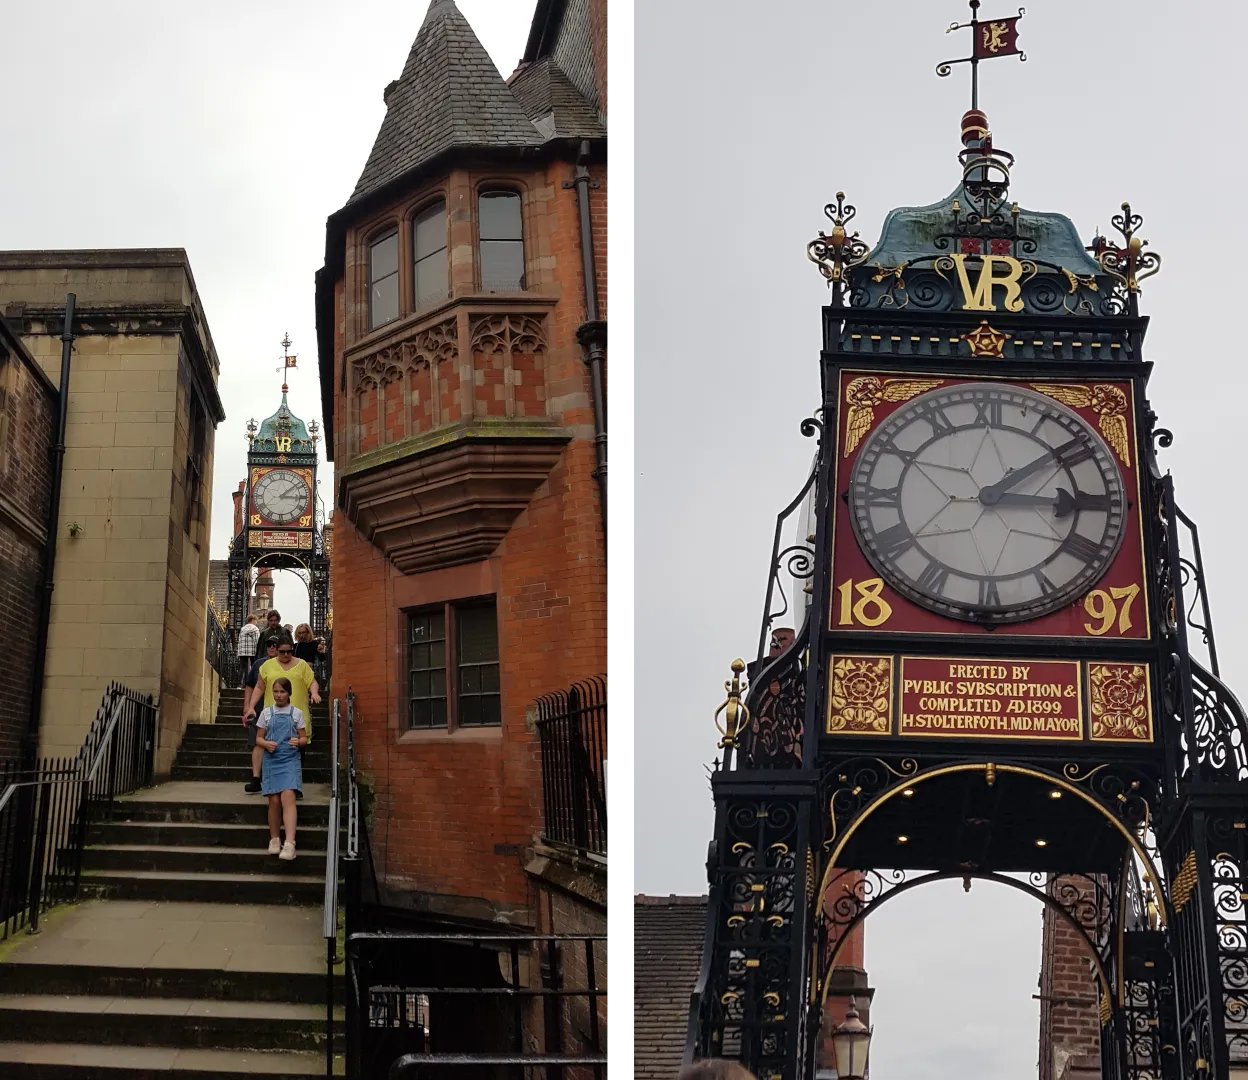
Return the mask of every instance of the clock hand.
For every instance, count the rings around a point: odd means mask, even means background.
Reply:
[[[1063,518],[1076,511],[1109,508],[1109,497],[1104,495],[1098,495],[1077,491],[1073,493],[1059,487],[1055,496],[1041,496],[1010,492],[1001,492],[991,505],[1042,508],[1051,508],[1057,518]]]
[[[1055,452],[1051,447],[1047,452],[1021,468],[1009,473],[998,482],[984,487],[980,490],[978,498],[982,504],[991,506],[997,504],[1002,496],[1011,488],[1026,478],[1043,468],[1053,459]]]

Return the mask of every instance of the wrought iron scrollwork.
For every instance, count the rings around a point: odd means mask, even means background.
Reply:
[[[794,1041],[805,998],[798,976],[807,947],[804,941],[807,861],[802,855],[808,835],[803,822],[802,804],[798,800],[742,797],[724,800],[719,807],[721,824],[710,863],[712,895],[718,899],[709,909],[713,924],[708,925],[709,959],[695,992],[698,1000],[693,1033],[697,1056],[727,1057],[744,1063],[758,1076],[792,1076],[800,1048]]]
[[[819,441],[815,461],[802,487],[792,501],[777,515],[770,571],[765,597],[762,625],[760,631],[757,659],[761,662],[767,654],[768,644],[773,627],[790,611],[788,595],[781,577],[787,573],[796,582],[808,582],[814,577],[815,565],[814,538],[812,533],[793,545],[782,546],[782,536],[786,525],[802,508],[807,502],[817,480],[820,458],[823,452],[823,421],[817,417],[807,417],[800,425],[800,432],[807,438],[818,436]]]
[[[1193,660],[1191,666],[1195,745],[1188,748],[1188,763],[1184,773],[1194,764],[1200,780],[1248,780],[1248,719],[1240,702],[1224,683]]]
[[[865,261],[870,249],[857,231],[848,233],[845,226],[856,216],[856,207],[845,202],[844,192],[837,191],[836,202],[827,204],[824,209],[825,215],[834,223],[830,235],[820,231],[817,238],[807,244],[808,258],[816,264],[828,283],[838,289],[843,285],[847,270],[859,265]]]
[[[749,768],[794,769],[802,767],[806,701],[806,653],[808,646],[808,625],[784,651],[754,677],[747,701],[748,719],[738,738],[740,767]]]

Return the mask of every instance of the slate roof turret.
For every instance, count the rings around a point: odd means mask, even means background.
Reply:
[[[513,76],[508,85],[544,138],[606,138],[606,128],[597,114],[552,57],[547,56],[523,68]]]
[[[519,147],[539,145],[545,140],[517,101],[453,0],[432,0],[399,79],[386,88],[387,111],[371,152],[348,205],[425,164],[439,154],[454,147]]]

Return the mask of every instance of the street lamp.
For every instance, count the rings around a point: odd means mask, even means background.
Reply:
[[[834,1029],[832,1040],[838,1080],[864,1080],[867,1074],[867,1063],[872,1031],[859,1018],[855,1000],[852,996],[845,1020]]]

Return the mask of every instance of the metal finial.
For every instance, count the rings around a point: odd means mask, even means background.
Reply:
[[[714,714],[714,721],[722,736],[719,746],[730,752],[735,745],[738,733],[749,722],[749,711],[741,699],[743,689],[740,676],[745,670],[745,662],[739,658],[733,661],[731,665],[733,677],[725,682],[727,697]],[[721,712],[723,716],[723,724],[719,723]]]

